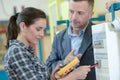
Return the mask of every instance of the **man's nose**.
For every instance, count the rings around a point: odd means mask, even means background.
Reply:
[[[72,15],[72,19],[77,19],[78,17],[77,13],[75,13]]]

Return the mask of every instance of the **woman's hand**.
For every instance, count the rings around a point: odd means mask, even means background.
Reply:
[[[77,79],[81,79],[84,80],[87,76],[88,72],[90,72],[90,66],[81,66],[79,67],[69,74],[72,76],[70,77],[73,77],[73,80]],[[72,80],[72,78],[71,79]]]
[[[68,74],[66,73],[61,76],[57,76],[56,73],[56,72],[60,70],[63,66],[64,65],[60,64],[57,66],[56,67],[51,76],[51,80],[56,80],[57,78],[57,80],[66,76]]]
[[[87,76],[88,72],[90,72],[90,66],[81,66],[79,67],[65,76],[63,78],[57,79],[60,80],[85,80]]]

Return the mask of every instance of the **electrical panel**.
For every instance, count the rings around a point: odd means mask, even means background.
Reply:
[[[96,69],[96,80],[120,80],[120,34],[119,30],[117,33],[115,30],[113,26],[109,23],[103,23],[101,24],[93,25],[92,28],[92,35],[93,41],[94,55],[95,63],[98,63],[98,67],[94,68]]]

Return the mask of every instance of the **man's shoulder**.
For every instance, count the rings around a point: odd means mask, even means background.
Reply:
[[[88,25],[89,26],[95,25],[96,24],[90,21]]]
[[[64,29],[55,35],[58,36],[62,36],[67,32],[68,28],[66,28]]]

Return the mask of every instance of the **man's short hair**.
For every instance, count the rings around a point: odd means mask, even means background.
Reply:
[[[71,0],[75,2],[80,1],[87,1],[89,4],[89,9],[92,10],[93,10],[94,4],[94,0]]]

